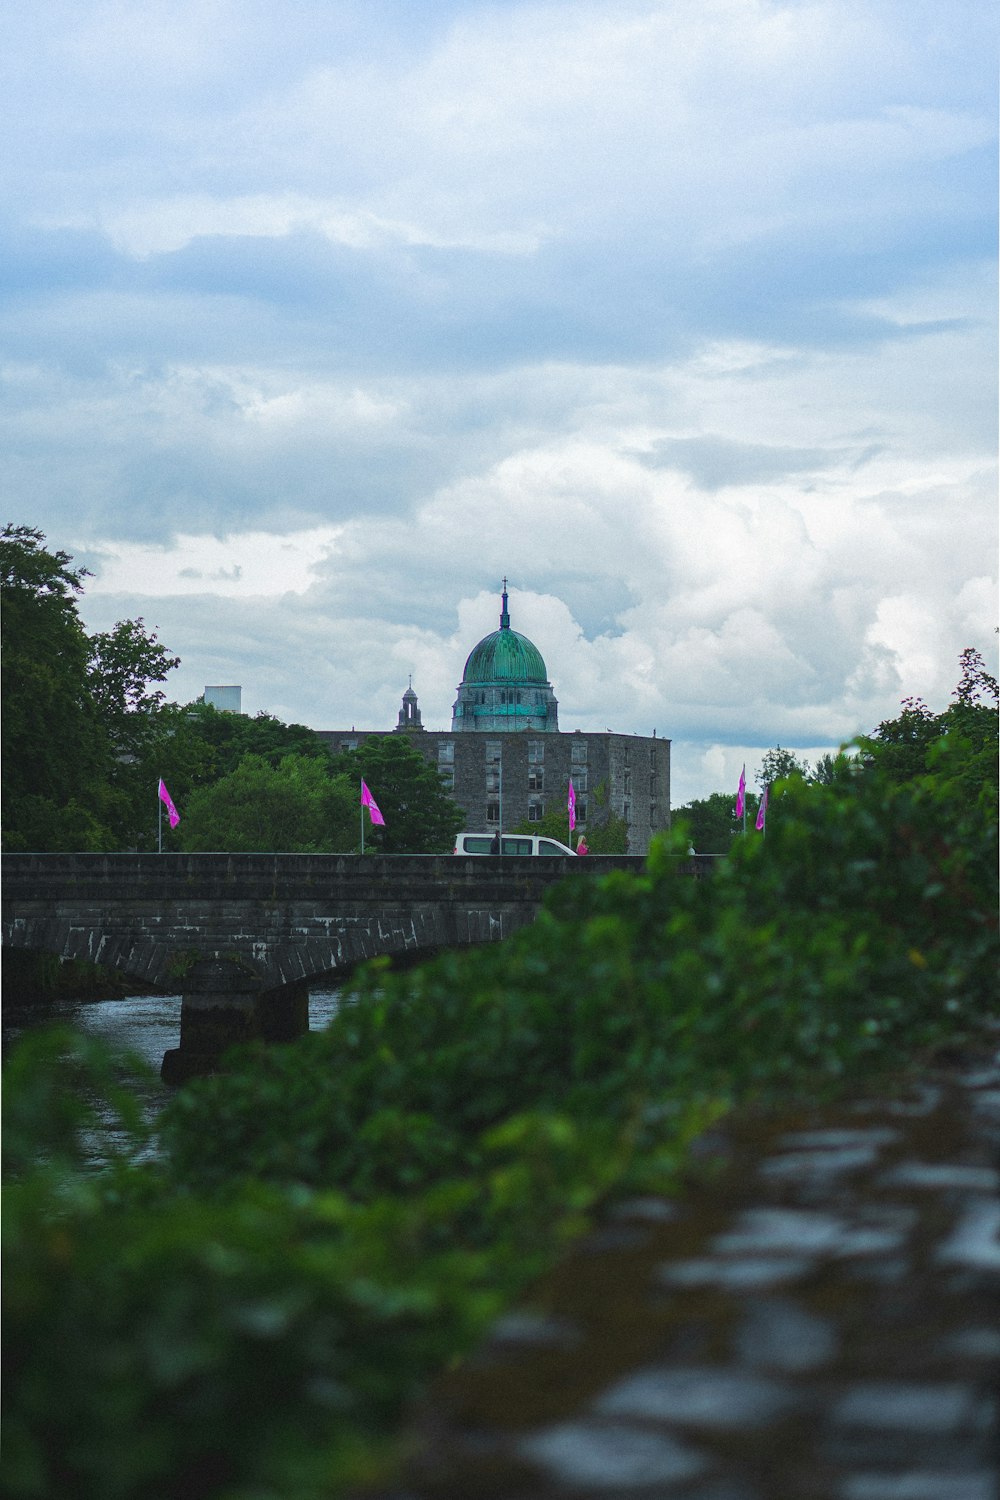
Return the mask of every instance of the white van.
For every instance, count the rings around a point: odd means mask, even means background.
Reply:
[[[501,838],[501,853],[505,855],[534,856],[575,856],[575,850],[550,837],[504,834]],[[457,835],[454,854],[475,855],[489,855],[494,835],[487,833],[475,833],[465,832]]]

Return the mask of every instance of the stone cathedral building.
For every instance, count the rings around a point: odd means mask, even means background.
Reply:
[[[412,735],[412,743],[435,765],[466,815],[467,830],[509,830],[524,822],[539,821],[547,811],[566,813],[569,780],[574,785],[578,834],[601,824],[612,814],[624,820],[628,831],[628,853],[646,854],[652,835],[670,826],[670,740],[606,732],[559,732],[557,700],[540,651],[529,639],[511,628],[506,579],[504,580],[499,628],[480,640],[467,657],[448,732],[425,730],[412,681],[404,693],[394,732]],[[384,730],[320,731],[332,750],[349,750]]]

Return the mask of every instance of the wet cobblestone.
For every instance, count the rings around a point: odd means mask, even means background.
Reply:
[[[742,1117],[704,1141],[682,1191],[614,1204],[600,1225],[462,1367],[439,1382],[415,1422],[416,1455],[405,1478],[384,1500],[853,1500],[1000,1500],[1000,1051],[993,1049],[936,1069],[918,1086],[891,1099],[870,1098],[788,1117]]]

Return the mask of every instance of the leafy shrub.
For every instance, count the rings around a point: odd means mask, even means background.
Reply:
[[[428,1221],[451,1204],[351,1209],[336,1195],[295,1196],[249,1186],[223,1204],[153,1191],[147,1188],[115,1203],[94,1197],[55,1219],[43,1194],[21,1187],[7,1205],[6,1360],[9,1399],[5,1427],[5,1494],[103,1500],[287,1496],[319,1500],[376,1471],[379,1450],[414,1379],[440,1366],[457,1346],[464,1346],[501,1304],[482,1261],[452,1249],[428,1250]]]
[[[900,782],[846,762],[827,786],[792,780],[774,789],[766,837],[743,840],[708,882],[682,875],[686,838],[660,840],[641,875],[576,873],[553,892],[537,922],[502,947],[450,954],[405,974],[370,965],[327,1030],[284,1047],[233,1054],[229,1071],[178,1092],[162,1120],[163,1163],[120,1172],[80,1192],[54,1191],[50,1177],[27,1173],[8,1199],[6,1479],[10,1495],[102,1497],[328,1498],[378,1468],[403,1401],[429,1372],[468,1348],[488,1319],[578,1231],[597,1198],[627,1185],[668,1181],[689,1137],[730,1101],[808,1089],[812,1097],[874,1067],[894,1066],[995,1009],[997,942],[996,789],[964,773],[984,747],[944,733],[925,772]],[[55,1086],[20,1072],[17,1092],[44,1091],[17,1106],[21,1164],[48,1108],[70,1178],[74,1119],[63,1120]]]

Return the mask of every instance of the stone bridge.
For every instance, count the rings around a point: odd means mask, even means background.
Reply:
[[[162,854],[13,854],[3,858],[3,945],[91,961],[182,998],[180,1046],[165,1055],[162,1076],[171,1083],[214,1068],[226,1047],[242,1039],[288,1040],[308,1029],[308,986],[324,976],[347,972],[362,960],[499,941],[535,918],[547,888],[562,878],[584,879],[613,868],[642,869],[641,857],[557,858],[166,853]],[[691,872],[702,874],[696,857]]]

